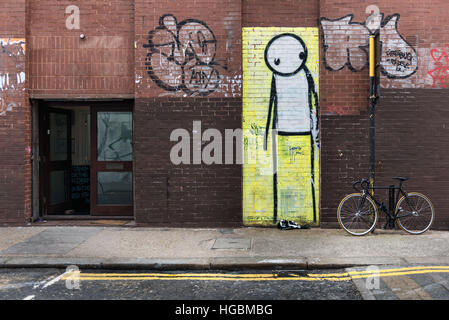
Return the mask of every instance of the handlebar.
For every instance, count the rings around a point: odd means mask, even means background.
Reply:
[[[352,186],[357,192],[361,192],[361,190],[359,190],[356,186],[357,184],[361,184],[359,185],[365,190],[367,190],[369,187],[369,181],[366,179],[363,179],[353,182]]]

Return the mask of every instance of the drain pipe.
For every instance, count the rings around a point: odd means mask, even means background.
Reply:
[[[369,109],[369,147],[370,151],[369,168],[369,182],[371,189],[371,194],[374,195],[374,188],[373,190],[375,179],[375,107],[377,100],[377,94],[376,71],[376,45],[377,33],[370,35],[369,40],[369,74],[370,78]]]

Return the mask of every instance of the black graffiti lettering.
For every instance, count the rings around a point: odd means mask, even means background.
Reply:
[[[198,71],[192,70],[192,74],[190,78],[189,84],[199,88],[207,88],[207,87],[211,81],[213,74],[213,70],[210,71],[209,75],[208,75],[203,71]]]
[[[160,87],[168,91],[177,91],[181,90],[188,93],[193,94],[207,95],[215,91],[219,84],[219,74],[216,68],[218,64],[214,62],[217,43],[214,33],[204,22],[194,19],[187,19],[178,23],[175,17],[169,13],[159,18],[159,27],[149,32],[149,43],[142,46],[149,49],[146,59],[146,63],[147,71],[152,80]]]
[[[399,50],[387,50],[385,54],[391,57],[397,57],[401,59],[408,60],[409,60],[411,63],[413,58],[411,53],[409,52],[403,52]]]

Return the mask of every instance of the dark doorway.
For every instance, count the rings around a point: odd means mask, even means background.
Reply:
[[[132,105],[131,101],[95,102],[39,101],[39,209],[41,216],[133,216],[133,177],[132,122]]]
[[[46,214],[54,214],[71,211],[71,167],[72,163],[71,156],[71,114],[69,110],[58,109],[45,106],[42,108],[41,127],[41,158],[42,171],[46,173],[42,177],[43,182],[41,185],[43,206]]]

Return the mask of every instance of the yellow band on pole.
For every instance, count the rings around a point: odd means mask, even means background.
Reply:
[[[374,36],[370,36],[370,55],[369,59],[370,67],[370,77],[374,77],[375,75],[375,38]]]

